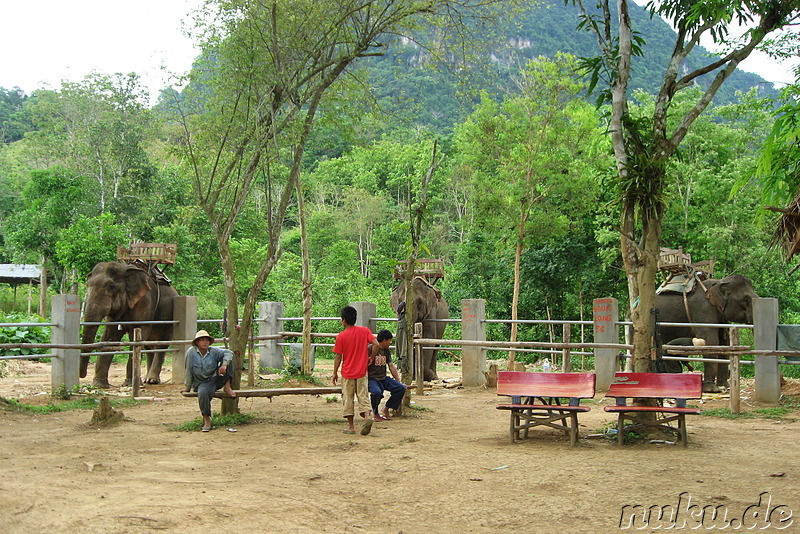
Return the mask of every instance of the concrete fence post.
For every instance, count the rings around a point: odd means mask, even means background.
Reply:
[[[462,299],[462,340],[486,341],[486,326],[485,299]],[[484,347],[463,345],[462,350],[462,383],[464,387],[478,387],[484,385],[486,378],[484,372],[486,368],[486,351]]]
[[[619,344],[619,339],[618,318],[619,320],[618,301],[614,298],[593,299],[594,343],[608,343]],[[597,392],[607,391],[610,386],[618,366],[618,359],[619,349],[609,348],[594,348],[596,387]]]
[[[774,298],[759,298],[753,300],[754,336],[754,349],[759,350],[776,350],[777,345],[778,305],[778,300]],[[780,376],[778,364],[778,356],[767,356],[755,355],[755,396],[758,401],[770,403],[777,403],[780,398]]]
[[[375,303],[363,301],[349,303],[351,307],[356,308],[357,314],[356,326],[364,326],[370,329],[374,334],[376,326],[377,307]]]
[[[284,323],[281,319],[284,315],[284,304],[281,302],[265,301],[267,302],[259,302],[258,311],[258,332],[259,336],[265,336],[278,335],[284,328]],[[279,339],[271,339],[258,342],[259,366],[262,368],[283,369],[284,365],[284,356],[282,348],[278,345]]]
[[[80,330],[81,306],[77,295],[54,295],[51,302],[51,322],[55,324],[52,328],[51,340],[53,344],[80,344]],[[55,393],[62,388],[69,391],[79,384],[80,349],[59,349],[52,350],[55,357],[51,360],[51,392]]]
[[[173,327],[173,332],[172,339],[177,340],[192,340],[197,330],[197,303],[198,301],[196,296],[176,296],[173,302],[173,320],[177,322]],[[185,354],[191,343],[182,343],[180,344],[172,345],[172,380],[174,384],[182,384],[185,379]]]

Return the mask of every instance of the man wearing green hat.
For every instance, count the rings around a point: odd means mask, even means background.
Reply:
[[[207,432],[211,430],[211,400],[218,389],[223,388],[224,394],[228,397],[237,397],[230,384],[233,378],[233,354],[231,350],[210,346],[214,343],[214,339],[206,330],[201,330],[196,333],[191,346],[187,350],[185,356],[185,387],[183,391],[189,391],[193,389],[197,392],[200,409],[203,419],[202,431]]]

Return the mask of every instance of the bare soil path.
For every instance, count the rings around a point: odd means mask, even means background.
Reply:
[[[256,423],[239,426],[234,434],[221,427],[209,433],[174,431],[175,426],[199,417],[196,400],[180,397],[180,386],[169,384],[169,369],[165,370],[166,385],[147,387],[142,394],[163,399],[123,409],[127,421],[108,428],[89,428],[90,410],[37,415],[0,409],[0,504],[7,533],[122,533],[223,531],[249,533],[375,533],[618,532],[623,506],[683,506],[677,519],[695,527],[689,512],[719,506],[738,522],[762,500],[761,510],[774,510],[771,531],[800,532],[800,410],[781,419],[745,418],[734,420],[703,416],[689,418],[689,449],[672,445],[643,443],[619,448],[610,440],[584,438],[601,431],[614,418],[601,410],[605,400],[597,396],[590,412],[581,416],[581,445],[572,449],[567,438],[553,430],[536,430],[528,440],[512,444],[508,441],[508,414],[494,409],[499,400],[494,391],[435,388],[414,401],[417,408],[401,418],[375,424],[369,436],[342,434],[341,403],[323,397],[299,396],[241,399],[240,410],[259,416]],[[0,381],[0,396],[28,403],[46,403],[50,371],[46,364],[26,363]],[[704,409],[728,406],[724,399],[707,398],[700,406]],[[788,382],[783,393],[800,395],[800,384]],[[111,383],[121,383],[122,366],[114,366]],[[653,517],[643,532],[662,532]],[[744,391],[744,409],[759,408]],[[330,384],[330,369],[316,370],[322,380]],[[777,523],[786,509],[796,514],[791,520]],[[459,376],[457,367],[444,369],[444,376]],[[699,531],[714,525],[709,516]]]

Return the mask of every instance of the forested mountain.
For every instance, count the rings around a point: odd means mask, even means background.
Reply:
[[[191,84],[181,92],[165,90],[160,105],[150,110],[136,75],[96,75],[27,97],[13,90],[1,93],[0,117],[5,131],[0,153],[0,261],[47,264],[57,291],[79,289],[93,262],[114,259],[117,245],[133,241],[178,243],[178,260],[167,271],[181,293],[199,296],[201,318],[221,317],[225,282],[216,235],[227,233],[239,300],[244,301],[275,234],[282,251],[258,298],[286,302],[288,316],[301,314],[302,258],[300,214],[304,212],[315,315],[335,316],[342,305],[359,299],[377,302],[379,316],[388,316],[394,264],[409,252],[409,218],[434,155],[443,158],[428,183],[422,240],[424,254],[446,259],[446,279],[439,285],[457,316],[461,298],[485,298],[490,318],[509,318],[515,265],[520,273],[520,318],[588,318],[592,298],[614,296],[626,303],[626,284],[620,262],[618,194],[604,116],[575,77],[576,57],[595,54],[590,37],[577,31],[575,9],[557,3],[527,9],[510,22],[478,29],[486,38],[476,52],[483,62],[435,61],[428,51],[407,40],[392,41],[385,56],[365,58],[322,103],[300,171],[303,206],[293,197],[279,225],[275,200],[290,196],[294,144],[270,144],[252,175],[252,187],[233,226],[221,230],[209,223],[209,212],[224,223],[228,205],[203,211],[197,191],[226,200],[238,190],[224,191],[216,181],[201,182],[236,150],[207,148],[225,137],[246,139],[245,125],[228,120],[226,94],[212,92],[210,74],[217,58],[199,58]],[[725,94],[699,120],[670,168],[663,241],[668,247],[682,246],[698,260],[716,258],[717,274],[740,273],[752,277],[761,296],[781,296],[784,319],[800,315],[795,281],[786,278],[758,218],[758,191],[749,186],[730,197],[734,183],[745,180],[773,120],[754,92],[739,97],[734,93],[761,86],[758,76],[738,72],[724,87]],[[632,87],[651,90],[660,84],[670,27],[632,5],[648,47],[636,64]],[[643,93],[631,113],[652,108],[653,98]],[[527,327],[520,337],[548,336],[546,326]],[[497,325],[491,335],[506,336],[508,325]],[[246,166],[230,166],[234,176]]]
[[[487,48],[484,53],[489,64],[465,81],[463,71],[456,76],[447,60],[437,66],[433,55],[409,39],[395,40],[388,48],[388,55],[368,59],[366,69],[379,100],[386,110],[416,123],[447,129],[467,114],[476,101],[476,96],[482,89],[494,95],[503,95],[512,83],[510,79],[526,61],[539,56],[554,57],[559,51],[579,57],[594,57],[597,53],[596,42],[591,34],[576,29],[579,11],[576,6],[559,1],[546,0],[525,9],[512,19],[497,26],[486,26],[476,31],[487,36]],[[674,43],[674,31],[661,17],[653,17],[642,7],[632,2],[630,8],[634,26],[647,43],[643,47],[643,57],[634,58],[630,90],[642,89],[653,95],[661,85],[665,66]],[[715,100],[720,104],[733,102],[737,92],[747,92],[754,87],[762,97],[777,94],[771,83],[765,82],[759,75],[737,70],[720,90]],[[686,64],[689,69],[697,68],[707,60],[708,51],[699,46],[687,59]],[[699,83],[708,83],[710,76],[706,75]]]

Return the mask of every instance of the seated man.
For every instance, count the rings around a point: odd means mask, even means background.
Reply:
[[[368,387],[370,394],[374,421],[387,420],[393,418],[388,410],[397,410],[401,404],[407,387],[399,381],[399,375],[396,365],[392,363],[389,347],[394,336],[387,330],[381,330],[370,346],[370,363],[368,369]],[[382,413],[378,410],[384,391],[390,391],[390,397],[385,404]],[[392,377],[387,376],[387,365]]]
[[[229,350],[211,346],[215,340],[206,330],[200,330],[196,334],[191,346],[187,350],[185,356],[185,386],[182,391],[197,391],[200,410],[203,419],[202,432],[209,432],[212,427],[211,400],[218,389],[222,388],[226,397],[235,398],[236,394],[230,385],[233,378],[233,352]]]

